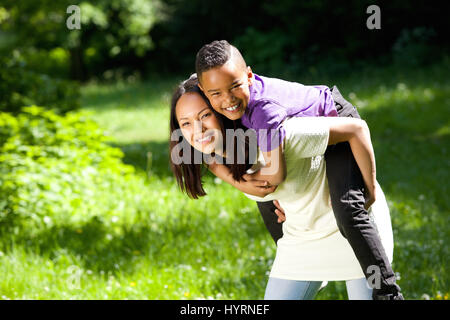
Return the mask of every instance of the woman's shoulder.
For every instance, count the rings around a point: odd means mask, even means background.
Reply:
[[[307,158],[324,154],[327,146],[328,146],[329,132],[329,121],[324,117],[293,117],[286,120],[283,125],[285,132],[284,147],[285,155],[290,157]]]
[[[303,131],[307,132],[310,131],[314,131],[318,129],[329,128],[330,124],[330,117],[325,117],[321,116],[315,117],[297,116],[299,117],[288,117],[284,120],[283,124],[288,126],[292,129],[297,129],[297,131]]]
[[[282,124],[286,133],[286,136],[291,137],[311,138],[318,135],[323,135],[328,136],[329,132],[330,124],[330,120],[326,117],[290,117],[285,120]]]

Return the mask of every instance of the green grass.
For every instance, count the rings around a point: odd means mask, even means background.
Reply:
[[[69,225],[40,234],[37,238],[24,237],[3,245],[0,255],[0,273],[4,275],[0,281],[0,299],[261,299],[275,252],[275,245],[264,227],[255,204],[236,190],[208,175],[205,179],[207,196],[199,200],[190,200],[178,190],[168,166],[168,122],[170,94],[178,79],[156,79],[142,83],[88,84],[83,89],[83,106],[114,140],[113,144],[125,152],[124,162],[134,165],[142,186],[132,215],[126,216],[117,208],[115,227],[107,228],[94,219],[83,225]],[[449,60],[417,71],[395,67],[359,70],[331,80],[324,76],[306,76],[295,79],[306,84],[324,83],[329,85],[337,84],[344,95],[355,104],[370,127],[376,154],[378,179],[386,194],[390,206],[395,238],[394,269],[407,299],[448,299],[450,284],[448,271],[449,211],[450,83],[448,78]],[[345,283],[330,283],[316,299],[346,299]]]

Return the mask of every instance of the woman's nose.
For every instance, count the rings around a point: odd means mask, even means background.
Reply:
[[[198,133],[203,131],[203,126],[202,121],[198,120],[194,121],[194,133]]]

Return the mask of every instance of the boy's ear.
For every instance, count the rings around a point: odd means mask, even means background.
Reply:
[[[204,91],[204,90],[199,80],[198,82],[198,86],[203,93]]]
[[[253,82],[253,73],[250,66],[247,66],[247,74],[248,82],[249,86],[251,86]]]

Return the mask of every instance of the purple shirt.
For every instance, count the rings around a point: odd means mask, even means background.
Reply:
[[[245,113],[241,119],[243,125],[249,128],[255,129],[258,137],[258,145],[263,152],[272,150],[279,146],[285,136],[285,132],[282,123],[287,117],[311,117],[324,116],[329,117],[338,115],[330,90],[327,86],[320,85],[316,86],[308,86],[297,83],[274,78],[265,77],[254,74],[254,80],[252,86],[250,86],[250,98]],[[272,134],[267,136],[266,132]]]

